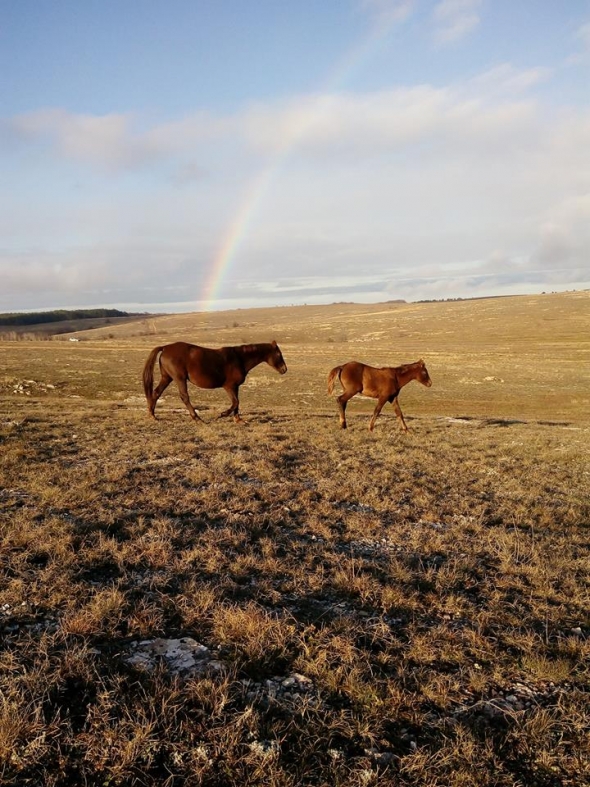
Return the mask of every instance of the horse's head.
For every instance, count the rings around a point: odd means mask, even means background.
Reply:
[[[421,358],[417,363],[418,374],[416,379],[421,383],[427,387],[431,387],[432,383],[428,371],[424,362]]]
[[[277,343],[273,340],[271,344],[271,350],[267,359],[267,363],[278,372],[284,375],[287,371],[287,366],[282,355],[282,353]]]

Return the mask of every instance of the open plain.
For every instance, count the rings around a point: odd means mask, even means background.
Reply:
[[[43,342],[0,342],[0,783],[8,785],[247,785],[533,787],[590,783],[588,704],[590,640],[588,562],[590,507],[590,292],[437,303],[310,306],[151,318]],[[158,404],[156,422],[149,419],[140,378],[151,347],[180,339],[211,347],[277,339],[290,371],[281,377],[264,364],[251,372],[240,393],[245,426],[214,417],[228,405],[224,391],[188,390],[205,423],[193,424],[172,384]],[[374,401],[355,397],[348,406],[348,431],[339,430],[336,402],[325,393],[329,369],[348,360],[394,366],[424,358],[434,386],[407,385],[398,398],[410,431],[404,435],[389,404],[368,432]]]

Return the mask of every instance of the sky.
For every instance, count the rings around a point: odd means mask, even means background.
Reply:
[[[0,312],[101,306],[136,311],[179,312],[341,301],[371,302],[474,297],[590,288],[590,0],[131,0],[0,0]]]

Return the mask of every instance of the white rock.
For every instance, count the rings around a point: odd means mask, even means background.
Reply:
[[[153,670],[159,658],[163,659],[170,671],[175,674],[196,674],[204,671],[209,665],[212,660],[210,650],[190,637],[171,639],[157,638],[153,640],[144,640],[136,644],[131,644],[136,652],[126,660],[131,665]],[[221,668],[221,662],[215,662],[213,669]]]

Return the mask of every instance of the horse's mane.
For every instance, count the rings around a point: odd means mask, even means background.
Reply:
[[[409,370],[407,369],[412,369],[416,366],[420,366],[421,363],[424,363],[424,361],[414,361],[411,363],[405,363],[400,366],[396,367],[399,369],[403,369],[405,371]]]
[[[410,363],[406,364],[396,367],[396,371],[403,373],[420,365],[420,361]]]
[[[269,348],[271,346],[270,343],[256,343],[250,344],[241,345],[235,348],[239,350],[245,354],[250,354],[258,352],[261,350]]]

